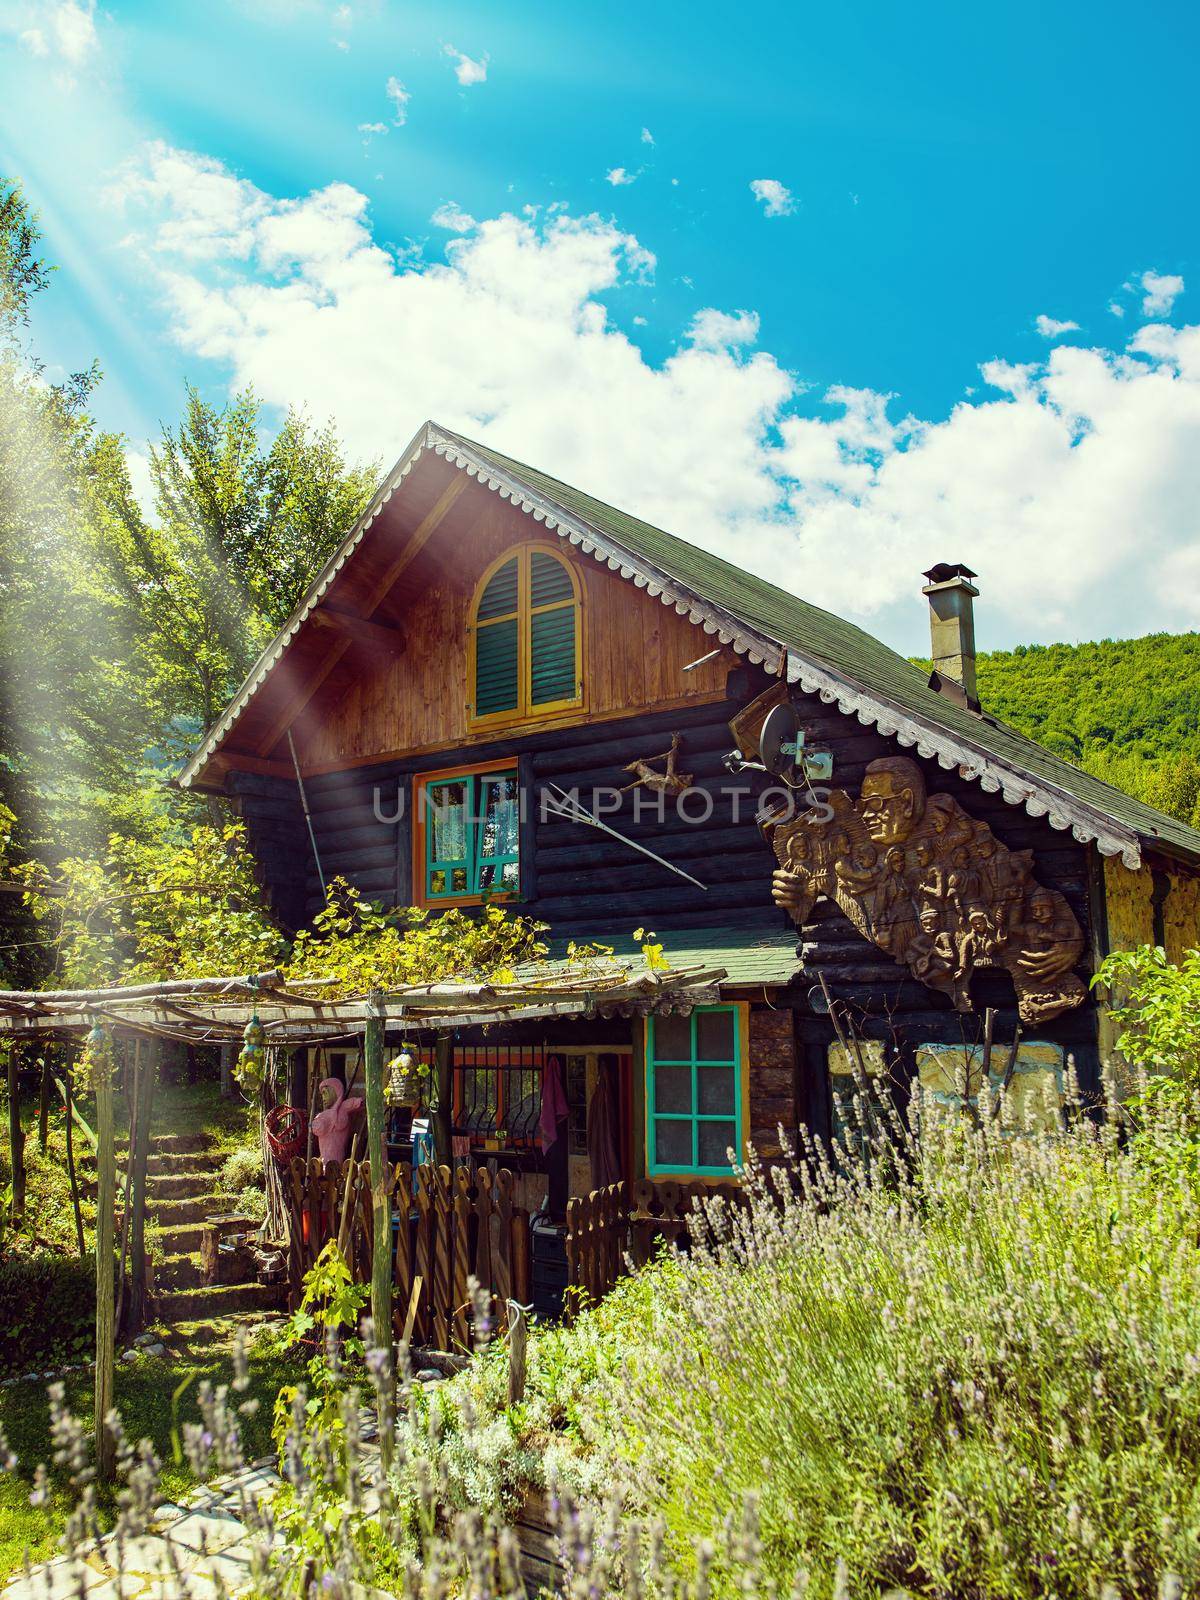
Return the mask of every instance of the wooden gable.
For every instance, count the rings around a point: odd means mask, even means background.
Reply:
[[[315,658],[307,672],[321,680],[307,697],[299,684],[290,725],[286,704],[252,754],[260,760],[287,755],[286,732],[291,725],[302,770],[317,773],[412,754],[459,749],[484,737],[470,717],[471,606],[479,580],[496,558],[527,542],[551,550],[572,567],[580,586],[583,707],[509,724],[505,733],[597,722],[643,710],[663,710],[722,699],[728,674],[739,660],[693,623],[478,485],[469,484],[449,518],[414,552],[356,639],[354,621],[339,620],[318,627],[317,649],[324,648],[328,668]],[[230,765],[240,765],[237,754],[229,752]],[[713,658],[685,671],[700,658]]]

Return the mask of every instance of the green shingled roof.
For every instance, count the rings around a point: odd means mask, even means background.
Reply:
[[[727,972],[720,989],[785,986],[801,969],[802,963],[797,951],[797,934],[795,928],[768,929],[737,925],[661,932],[657,937],[671,966],[722,968]],[[642,961],[641,944],[630,935],[604,935],[600,942],[612,948],[615,956]],[[566,960],[566,939],[551,939],[548,946],[551,961]]]
[[[1200,860],[1200,833],[1074,766],[992,715],[969,712],[928,687],[927,674],[862,629],[710,553],[507,456],[435,425],[437,433],[458,441],[474,455],[525,484],[532,493],[593,528],[705,601],[723,609],[748,627],[882,699],[899,710],[939,728],[993,760],[1054,788],[1138,835],[1144,842]]]

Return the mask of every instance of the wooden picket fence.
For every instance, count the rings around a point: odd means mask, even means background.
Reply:
[[[642,1180],[632,1184],[618,1183],[568,1201],[566,1244],[569,1291],[565,1301],[569,1312],[602,1299],[629,1269],[642,1266],[653,1256],[661,1240],[685,1246],[696,1219],[696,1201],[713,1193],[710,1185]]]
[[[410,1336],[417,1342],[447,1351],[470,1349],[472,1312],[468,1280],[473,1276],[491,1300],[491,1315],[497,1326],[505,1326],[507,1302],[529,1303],[531,1289],[528,1212],[515,1203],[512,1173],[427,1166],[416,1169],[403,1162],[389,1172],[394,1323],[397,1335],[403,1333],[417,1278],[421,1285]],[[342,1235],[355,1282],[370,1282],[373,1242],[370,1163],[295,1159],[289,1166],[284,1187],[290,1219],[289,1305],[298,1305],[304,1278],[327,1241]]]
[[[529,1214],[514,1201],[514,1177],[509,1171],[421,1166],[415,1174],[408,1164],[396,1164],[388,1175],[395,1334],[403,1333],[417,1278],[422,1283],[410,1334],[416,1342],[447,1351],[471,1348],[470,1277],[491,1297],[491,1315],[496,1327],[505,1327],[508,1300],[527,1305],[531,1299]],[[565,1242],[568,1270],[567,1312],[600,1301],[627,1271],[647,1263],[662,1240],[684,1245],[695,1222],[697,1200],[714,1192],[709,1185],[644,1181],[615,1184],[568,1202]],[[355,1281],[368,1284],[371,1275],[373,1224],[369,1163],[297,1159],[289,1165],[284,1186],[290,1220],[289,1306],[298,1306],[304,1277],[329,1239],[341,1236]]]

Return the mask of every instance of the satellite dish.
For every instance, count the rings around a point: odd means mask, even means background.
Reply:
[[[781,778],[793,777],[796,769],[799,750],[799,722],[795,708],[787,701],[771,709],[764,722],[759,737],[759,748],[763,766],[772,775]]]

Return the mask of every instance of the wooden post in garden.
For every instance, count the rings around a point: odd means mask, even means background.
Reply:
[[[40,1087],[38,1130],[40,1150],[44,1153],[47,1149],[49,1129],[49,1117],[51,1097],[51,1048],[48,1041],[45,1046]]]
[[[440,1165],[452,1165],[452,1107],[451,1036],[447,1031],[437,1033],[434,1056],[434,1107],[432,1111],[432,1126],[436,1162]]]
[[[7,1083],[9,1104],[10,1165],[11,1175],[11,1219],[14,1224],[20,1221],[24,1211],[26,1184],[26,1177],[24,1157],[24,1135],[20,1118],[19,1078],[18,1074],[19,1060],[18,1047],[15,1041],[10,1041],[8,1048],[7,1071]]]
[[[507,1303],[507,1314],[509,1349],[508,1403],[510,1407],[523,1401],[526,1387],[527,1321],[526,1307],[511,1299]]]
[[[365,1028],[363,1058],[367,1120],[367,1146],[372,1198],[371,1312],[376,1346],[387,1352],[387,1369],[390,1376],[393,1341],[392,1318],[392,1231],[388,1156],[384,1104],[384,1008],[380,991],[372,991],[368,999],[368,1015]],[[386,1473],[391,1463],[392,1433],[389,1416],[379,1415],[380,1464]],[[388,1400],[380,1411],[391,1408]]]
[[[136,1140],[130,1151],[132,1178],[132,1212],[126,1223],[130,1242],[130,1298],[128,1326],[132,1333],[140,1332],[145,1325],[148,1293],[145,1248],[145,1231],[147,1188],[147,1170],[155,1080],[157,1074],[159,1047],[157,1040],[139,1041],[140,1070],[137,1082],[137,1105],[133,1122],[136,1129]]]
[[[392,1238],[388,1156],[384,1112],[383,1068],[384,1042],[384,1021],[381,995],[374,990],[369,998],[364,1044],[364,1065],[367,1120],[367,1151],[371,1181],[373,1229],[371,1293],[371,1310],[377,1344],[390,1350],[392,1339],[392,1275],[391,1252]]]
[[[86,1249],[77,1172],[74,1153],[73,1133],[75,1120],[72,1088],[75,1064],[68,1049],[64,1065],[63,1095],[65,1104],[65,1131],[67,1164],[78,1248],[81,1260],[86,1255]]]
[[[98,1476],[103,1482],[112,1478],[116,1444],[104,1421],[114,1402],[115,1327],[114,1256],[116,1177],[112,1047],[97,1021],[89,1038],[89,1054],[95,1078],[97,1133],[96,1306],[95,1397],[95,1447]]]
[[[233,1098],[235,1091],[235,1085],[233,1070],[237,1054],[235,1047],[231,1042],[221,1045],[220,1052],[220,1094],[223,1099]]]

